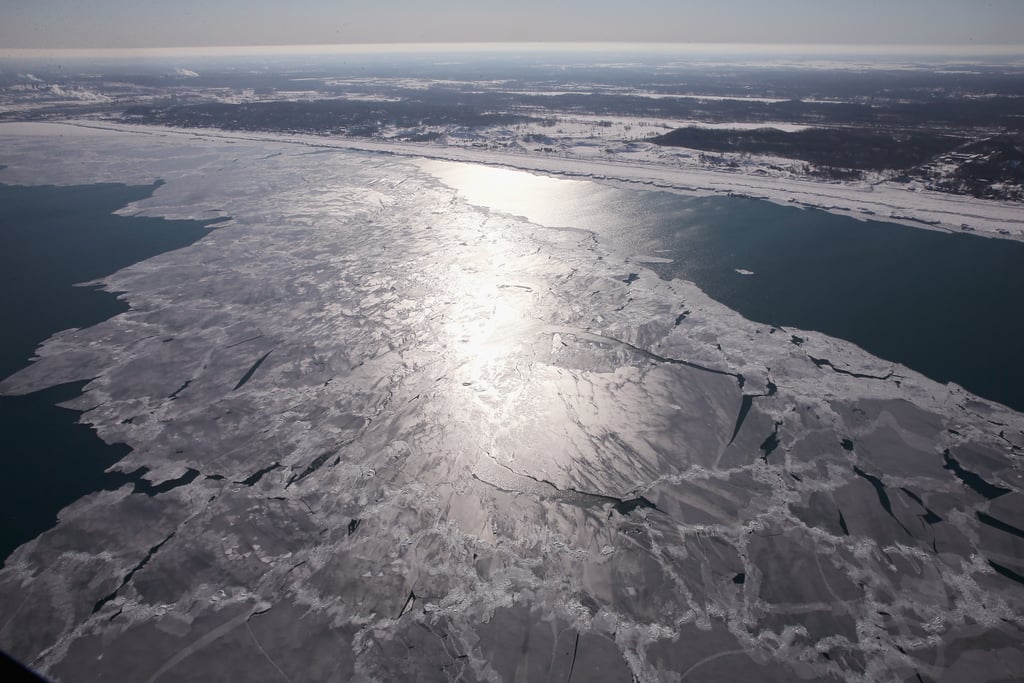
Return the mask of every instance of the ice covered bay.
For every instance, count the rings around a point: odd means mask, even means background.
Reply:
[[[686,674],[712,679],[906,680],[987,664],[990,670],[1020,673],[1022,483],[1017,459],[1024,444],[1022,415],[820,334],[750,322],[683,280],[666,280],[606,249],[585,230],[557,230],[473,204],[416,164],[382,155],[316,150],[274,142],[214,141],[103,133],[70,141],[20,132],[5,137],[4,182],[53,183],[165,180],[154,196],[122,210],[172,218],[233,218],[195,245],[129,267],[104,280],[132,309],[95,327],[58,334],[39,349],[40,361],[0,384],[5,393],[27,392],[75,379],[92,378],[78,404],[103,438],[134,448],[118,468],[147,467],[153,481],[172,480],[192,468],[200,477],[154,497],[123,490],[90,495],[63,511],[59,526],[19,549],[0,573],[0,603],[13,606],[0,630],[0,646],[59,680],[206,678],[222,670],[237,678],[536,680],[671,680]]]

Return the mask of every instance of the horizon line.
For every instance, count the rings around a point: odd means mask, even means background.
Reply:
[[[982,44],[966,43],[944,44],[830,43],[772,43],[596,41],[525,41],[461,42],[440,41],[436,42],[390,43],[288,44],[256,45],[71,48],[0,48],[0,59],[52,57],[101,57],[154,56],[178,57],[284,55],[374,54],[401,53],[544,51],[584,52],[605,51],[640,51],[665,53],[700,54],[853,55],[950,56],[1024,56],[1024,44]]]

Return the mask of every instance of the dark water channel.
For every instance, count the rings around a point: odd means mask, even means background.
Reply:
[[[953,381],[976,394],[1024,411],[1024,243],[940,232],[875,221],[861,221],[816,210],[802,210],[749,199],[721,197],[677,200],[696,210],[681,221],[665,217],[650,229],[647,238],[657,254],[674,258],[672,263],[651,266],[659,275],[692,280],[712,297],[754,321],[813,330],[853,342],[878,357],[898,362],[942,383]]]

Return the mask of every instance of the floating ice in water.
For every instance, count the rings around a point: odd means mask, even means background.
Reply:
[[[775,329],[745,320],[686,282],[661,280],[584,239],[474,205],[413,164],[386,157],[269,142],[222,142],[110,134],[75,138],[75,153],[91,160],[88,172],[65,162],[69,143],[55,136],[6,137],[4,177],[71,182],[164,178],[166,185],[130,210],[160,216],[230,215],[233,219],[193,246],[129,267],[104,279],[133,309],[96,327],[60,333],[41,347],[37,362],[0,384],[7,394],[44,388],[85,372],[93,379],[77,405],[105,440],[132,446],[119,468],[171,480],[187,467],[200,475],[155,497],[114,490],[87,496],[62,512],[56,528],[16,551],[0,574],[0,604],[12,606],[0,630],[0,647],[55,678],[208,678],[214,670],[252,679],[273,668],[287,678],[406,679],[432,670],[450,678],[567,680],[572,670],[592,680],[671,679],[696,668],[708,680],[907,680],[978,661],[1017,667],[1023,607],[1019,452],[1024,439],[1023,416],[814,332]]]

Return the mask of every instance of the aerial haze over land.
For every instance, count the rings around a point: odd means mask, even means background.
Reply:
[[[7,329],[0,353],[0,427],[4,432],[0,649],[54,681],[288,680],[685,681],[1015,681],[1024,676],[1024,360],[1019,352],[1024,271],[1024,63],[1018,3],[761,3],[520,6],[457,2],[350,7],[308,2],[300,13],[218,2],[95,15],[56,0],[12,8],[0,38],[0,226]]]
[[[399,0],[360,3],[311,0],[285,5],[267,0],[182,0],[176,3],[125,3],[118,0],[97,0],[85,6],[71,0],[40,0],[32,3],[9,3],[0,30],[0,46],[7,48],[129,48],[276,45],[325,45],[480,42],[645,42],[682,43],[869,44],[955,46],[1019,45],[1024,9],[1016,0],[902,0],[898,3],[800,0],[724,0],[712,3],[689,0],[643,0],[627,5],[609,0],[566,0],[555,5],[539,0],[522,0],[513,5],[497,0],[438,0],[428,3]]]

